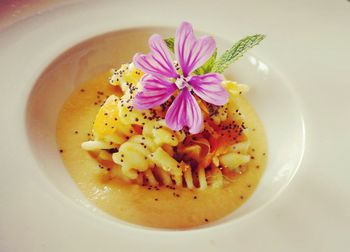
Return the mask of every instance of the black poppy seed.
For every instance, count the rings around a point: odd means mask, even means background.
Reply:
[[[122,160],[121,158],[120,162],[124,162],[123,158]]]
[[[80,89],[80,92],[85,92],[85,90],[84,89]]]
[[[63,149],[60,149],[59,152],[62,153],[64,152]]]
[[[193,199],[197,199],[197,196],[194,196]]]
[[[153,199],[156,201],[158,201],[158,198]]]
[[[205,221],[206,222],[210,221],[206,218]]]

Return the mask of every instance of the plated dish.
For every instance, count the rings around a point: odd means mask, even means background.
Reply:
[[[196,39],[191,24],[184,21],[177,30],[174,38],[163,39],[160,35],[152,35],[149,40],[151,52],[147,54],[136,54],[130,62],[82,83],[66,101],[59,115],[57,126],[57,137],[58,149],[69,172],[81,190],[94,204],[114,216],[133,223],[147,226],[167,228],[186,228],[196,226],[220,219],[239,207],[252,195],[265,169],[267,153],[267,146],[264,128],[253,108],[243,96],[249,90],[249,86],[224,78],[223,71],[247,50],[260,42],[264,36],[260,35],[249,36],[241,40],[218,58],[214,38],[207,36]]]
[[[347,147],[348,106],[349,108],[347,56],[350,34],[346,32],[350,21],[347,1],[332,1],[307,5],[288,1],[289,9],[283,2],[257,2],[253,4],[249,1],[222,1],[214,6],[212,1],[186,1],[172,5],[170,14],[167,1],[138,2],[137,8],[129,2],[109,1],[84,1],[77,4],[36,14],[1,31],[0,47],[2,51],[0,61],[2,72],[1,95],[2,133],[4,145],[1,150],[2,165],[1,170],[0,251],[75,251],[78,247],[85,251],[96,251],[102,248],[107,251],[152,251],[165,247],[170,251],[190,250],[195,251],[311,251],[342,251],[348,249],[347,238],[349,205],[347,199],[350,191]],[[130,63],[136,52],[148,53],[147,39],[156,32],[167,38],[172,36],[180,20],[190,20],[196,30],[214,34],[219,49],[225,50],[241,38],[255,32],[263,32],[268,35],[263,42],[231,66],[224,74],[225,78],[249,85],[250,89],[244,96],[255,109],[265,128],[269,150],[267,166],[257,188],[249,199],[237,210],[220,220],[185,230],[166,230],[130,224],[101,211],[83,195],[63,164],[56,142],[56,120],[64,102],[78,85],[124,63]],[[77,126],[78,134],[73,136],[82,138],[77,147],[86,139]],[[339,92],[329,92],[330,87]],[[331,10],[333,15],[324,15]]]

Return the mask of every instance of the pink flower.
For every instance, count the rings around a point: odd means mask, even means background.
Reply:
[[[193,92],[200,98],[209,103],[216,105],[224,105],[228,100],[228,94],[221,84],[223,80],[222,75],[215,73],[209,73],[202,75],[193,75],[192,73],[209,59],[215,50],[216,46],[214,39],[209,36],[204,36],[197,39],[194,34],[191,24],[184,21],[176,31],[174,49],[176,58],[181,69],[180,73],[176,70],[171,57],[170,51],[160,35],[156,34],[152,35],[149,40],[149,45],[151,52],[145,55],[137,53],[133,59],[136,68],[140,69],[145,73],[141,80],[143,90],[135,96],[134,107],[139,110],[149,109],[162,104],[168,100],[174,92],[178,89],[179,93],[169,108],[165,116],[166,124],[173,130],[179,130],[188,125],[190,133],[195,134],[201,131],[203,122],[203,118],[201,110],[195,98],[192,94]]]

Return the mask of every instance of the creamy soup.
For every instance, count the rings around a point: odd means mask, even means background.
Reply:
[[[79,86],[67,100],[62,108],[57,121],[57,140],[58,148],[67,169],[79,188],[91,202],[108,213],[116,217],[129,222],[145,226],[165,228],[189,228],[217,220],[229,214],[242,205],[252,194],[257,186],[265,168],[267,149],[266,139],[263,126],[254,110],[243,96],[238,97],[236,101],[241,113],[245,115],[245,126],[250,129],[249,137],[250,145],[248,152],[251,158],[243,173],[225,179],[227,183],[221,188],[208,187],[204,190],[162,186],[144,186],[126,182],[111,176],[112,163],[101,164],[88,152],[81,148],[81,143],[91,138],[94,120],[101,106],[108,96],[112,94],[120,94],[120,90],[108,84],[107,78],[109,74],[103,74]]]

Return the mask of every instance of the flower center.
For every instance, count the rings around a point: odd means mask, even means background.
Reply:
[[[179,88],[178,89],[182,90],[184,87],[188,87],[189,86],[188,82],[190,79],[190,77],[179,76],[175,81],[175,85]]]

